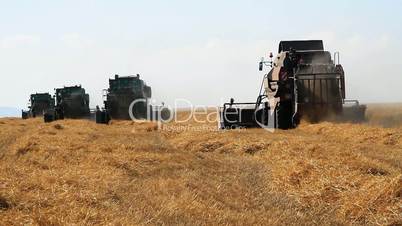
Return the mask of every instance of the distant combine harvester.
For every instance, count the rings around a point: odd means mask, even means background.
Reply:
[[[49,93],[39,94],[31,94],[29,111],[22,111],[22,118],[26,119],[30,117],[43,116],[45,122],[50,122],[67,118],[76,119],[95,119],[97,123],[108,124],[111,119],[119,120],[142,119],[154,120],[169,119],[171,112],[163,106],[152,106],[149,100],[152,96],[151,87],[146,85],[147,84],[143,81],[138,74],[134,76],[119,77],[119,75],[115,75],[114,79],[109,79],[109,88],[105,90],[105,99],[103,108],[90,109],[89,104],[90,100],[89,96],[81,86],[72,86],[55,89],[55,94],[53,98]]]
[[[135,76],[130,76],[120,77],[119,75],[115,75],[114,79],[109,79],[109,88],[105,90],[105,95],[106,99],[104,102],[104,106],[102,109],[98,108],[96,115],[96,122],[106,124],[112,119],[121,120],[137,119],[160,120],[160,119],[167,120],[172,112],[163,106],[152,106],[149,101],[152,96],[152,91],[150,86],[149,86],[141,79],[139,73]]]
[[[54,108],[55,104],[55,99],[48,93],[36,93],[30,95],[28,110],[26,111],[22,110],[22,118],[25,119],[30,118],[41,117],[49,110]]]

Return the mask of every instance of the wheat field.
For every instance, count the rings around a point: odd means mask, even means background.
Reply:
[[[114,121],[109,125],[100,125],[84,120],[67,120],[44,124],[41,119],[0,119],[0,225],[219,225],[402,225],[402,105],[370,105],[368,111],[368,124],[355,124],[323,122],[316,124],[304,123],[297,129],[272,133],[259,129],[217,131],[215,123],[201,124],[191,121],[184,124],[168,124],[160,128],[153,122]],[[186,112],[179,112],[178,116],[183,118]]]

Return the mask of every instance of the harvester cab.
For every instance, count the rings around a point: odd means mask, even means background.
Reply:
[[[44,118],[45,122],[50,122],[56,120],[67,118],[77,119],[84,118],[90,118],[89,100],[89,96],[81,86],[78,86],[72,86],[60,88],[55,89],[55,96],[56,104],[55,108],[50,110],[45,114]]]
[[[224,104],[220,111],[220,128],[248,127],[261,127],[286,129],[295,128],[299,123],[302,118],[312,122],[317,122],[321,120],[328,119],[347,120],[357,122],[364,121],[364,117],[366,106],[359,105],[358,101],[350,101],[345,99],[345,76],[343,68],[339,62],[339,53],[335,53],[332,59],[330,52],[324,50],[323,43],[321,40],[303,40],[299,41],[281,41],[279,45],[278,55],[274,58],[271,52],[269,61],[262,59],[259,64],[259,70],[262,71],[264,66],[268,66],[270,70],[264,77],[258,97],[256,102],[250,103],[236,103],[232,100],[228,103]],[[349,103],[355,103],[351,105],[345,106]]]
[[[119,75],[115,75],[114,79],[109,79],[109,88],[105,92],[106,99],[104,102],[104,108],[97,108],[96,117],[96,123],[107,124],[112,119],[120,120],[141,119],[146,119],[157,120],[158,115],[163,118],[170,117],[170,111],[168,111],[163,107],[150,105],[149,100],[153,94],[150,86],[149,86],[141,79],[139,73],[135,76],[130,76],[120,77]]]
[[[45,112],[49,110],[49,109],[53,109],[55,105],[55,101],[49,93],[36,93],[30,95],[28,110],[29,111],[22,111],[22,118],[25,119],[32,117],[34,118],[38,116],[43,116]]]

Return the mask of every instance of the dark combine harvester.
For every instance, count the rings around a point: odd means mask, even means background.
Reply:
[[[55,101],[49,93],[35,93],[37,94],[32,94],[31,93],[29,102],[30,102],[29,110],[27,111],[22,111],[22,118],[25,119],[32,117],[36,117],[38,116],[40,117],[44,115],[44,113],[50,109],[53,109],[55,105]]]
[[[280,41],[278,53],[276,58],[272,60],[272,52],[270,55],[271,61],[266,61],[262,60],[260,63],[260,71],[263,70],[264,65],[270,66],[271,70],[264,77],[260,92],[256,102],[250,103],[235,103],[233,99],[229,103],[225,103],[220,112],[220,128],[253,127],[276,128],[284,129],[295,128],[299,123],[302,118],[312,122],[317,122],[323,119],[331,118],[354,121],[364,121],[366,105],[359,105],[358,100],[345,100],[345,76],[343,68],[339,63],[339,53],[335,53],[332,60],[330,52],[324,50],[322,40],[304,40],[300,41]]]
[[[96,117],[96,123],[103,123],[107,124],[111,119],[123,120],[138,119],[145,119],[158,120],[159,115],[164,119],[170,117],[170,111],[162,106],[152,106],[148,103],[152,95],[151,87],[146,85],[146,83],[142,80],[138,74],[134,76],[119,77],[119,75],[115,75],[114,79],[109,79],[109,87],[106,91],[106,99],[104,102],[105,107],[102,109],[97,108]]]
[[[56,93],[55,95],[56,101],[56,105],[54,109],[47,111],[44,117],[45,122],[50,122],[56,120],[67,118],[77,119],[84,118],[90,118],[89,99],[89,95],[85,93],[85,89],[80,86],[69,86],[71,87],[66,87],[55,89]]]

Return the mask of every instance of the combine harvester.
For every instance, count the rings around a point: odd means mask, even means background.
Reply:
[[[65,118],[78,119],[91,119],[91,114],[89,106],[89,95],[86,93],[84,88],[80,86],[74,86],[59,88],[55,89],[56,93],[55,95],[56,103],[55,107],[47,111],[44,116],[44,122],[51,122],[57,120],[61,120]]]
[[[109,79],[109,88],[105,90],[105,95],[106,99],[104,102],[104,108],[100,109],[98,106],[96,113],[96,122],[102,124],[108,124],[111,119],[120,120],[140,119],[157,120],[161,119],[166,120],[170,118],[171,111],[169,109],[163,106],[154,106],[150,105],[149,100],[152,95],[151,87],[146,85],[146,83],[142,80],[138,74],[134,76],[119,77],[119,75],[115,75],[114,79]]]
[[[22,119],[26,119],[31,118],[40,117],[44,115],[44,113],[51,109],[53,109],[55,105],[55,101],[49,93],[37,93],[35,94],[31,94],[29,100],[30,104],[28,107],[29,110],[27,111],[22,110]]]
[[[298,41],[280,41],[277,58],[272,59],[273,55],[271,52],[269,62],[262,59],[259,65],[259,70],[262,71],[265,65],[270,67],[269,73],[264,76],[259,95],[256,102],[248,103],[235,103],[233,98],[220,109],[220,128],[225,129],[244,127],[255,127],[289,129],[297,127],[301,119],[305,119],[311,122],[317,122],[322,120],[331,119],[357,122],[361,122],[365,120],[365,115],[366,105],[360,105],[357,100],[345,100],[345,74],[342,66],[339,62],[339,52],[335,53],[333,58],[331,58],[331,53],[324,50],[323,43],[321,40],[302,40]]]

